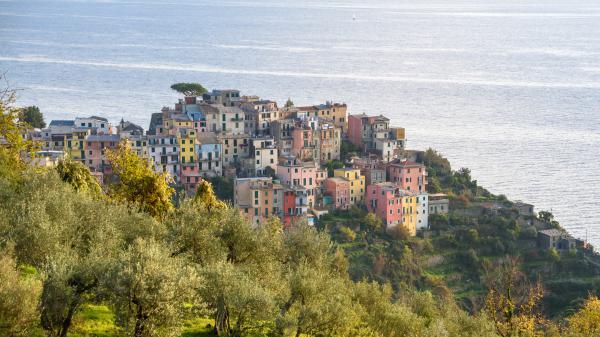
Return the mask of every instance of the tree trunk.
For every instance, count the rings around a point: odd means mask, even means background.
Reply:
[[[80,294],[78,293],[77,293],[74,298],[70,305],[69,309],[65,318],[62,324],[59,334],[60,337],[66,337],[69,329],[72,322],[72,319],[76,310],[79,305],[80,298]]]
[[[215,318],[215,322],[214,331],[216,335],[221,336],[228,336],[231,330],[230,328],[229,317],[228,311],[222,298],[219,298],[216,311]]]
[[[143,337],[145,328],[144,323],[145,319],[143,313],[143,309],[141,305],[137,305],[136,321],[134,335],[136,337]]]

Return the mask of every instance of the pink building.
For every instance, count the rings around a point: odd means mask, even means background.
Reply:
[[[85,164],[89,167],[91,171],[96,172],[108,173],[110,170],[110,166],[106,158],[105,151],[107,149],[116,149],[120,140],[120,135],[89,135],[86,140],[86,149]]]
[[[417,198],[413,192],[405,191],[397,184],[389,182],[372,184],[367,187],[366,205],[369,212],[372,212],[382,220],[387,229],[400,225],[406,227],[412,236],[416,234],[417,206]]]
[[[388,181],[399,184],[400,187],[405,190],[417,192],[425,192],[427,183],[427,173],[425,165],[419,163],[407,161],[397,161],[399,160],[387,164],[387,171]]]
[[[334,209],[348,209],[351,204],[350,195],[350,182],[344,178],[336,177],[328,178],[324,181],[324,186],[325,194],[331,197],[333,202]]]
[[[358,115],[348,115],[348,139],[355,145],[364,150],[374,149],[375,147],[374,140],[382,136],[385,137],[387,132],[389,132],[389,119],[382,115],[378,116],[369,116],[365,114]]]
[[[316,188],[318,187],[317,180],[317,172],[318,170],[314,162],[303,162],[293,157],[288,157],[285,161],[277,167],[277,177],[280,179],[281,183],[293,187],[302,187],[306,189],[308,206],[312,208],[315,204],[315,200]]]
[[[314,154],[315,150],[314,143],[314,133],[312,129],[308,127],[298,126],[292,129],[291,134],[293,141],[291,154],[296,157],[300,160],[314,160]]]
[[[195,193],[198,185],[202,180],[202,173],[200,172],[198,164],[194,163],[189,163],[185,164],[181,164],[180,167],[181,170],[180,175],[180,180],[185,190],[189,195]]]

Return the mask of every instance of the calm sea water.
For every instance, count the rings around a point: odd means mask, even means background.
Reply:
[[[172,82],[196,81],[210,88],[233,88],[283,102],[290,96],[297,105],[334,100],[349,103],[351,113],[386,114],[397,125],[407,127],[410,148],[436,148],[448,157],[455,167],[469,167],[480,183],[495,192],[536,204],[537,209],[551,210],[565,227],[578,237],[588,238],[600,247],[600,88],[600,3],[594,1],[465,1],[419,0],[403,1],[365,0],[323,1],[141,1],[54,1],[0,0],[0,69],[7,70],[12,86],[20,88],[19,103],[39,105],[49,119],[98,114],[116,121],[123,117],[148,127],[149,115],[174,102],[177,96],[168,90]]]

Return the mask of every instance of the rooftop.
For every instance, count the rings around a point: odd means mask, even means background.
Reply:
[[[87,137],[87,141],[94,142],[92,141],[109,142],[116,142],[120,141],[120,136],[118,135],[114,135],[110,134],[112,135],[91,135]]]
[[[52,120],[49,125],[50,126],[74,126],[75,123],[74,120]]]
[[[93,115],[93,116],[88,117],[91,119],[95,119],[101,121],[108,122],[108,120],[106,118]]]

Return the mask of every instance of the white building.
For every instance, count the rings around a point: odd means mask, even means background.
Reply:
[[[428,229],[429,203],[428,193],[421,193],[417,195],[417,217],[416,230]]]
[[[176,180],[179,175],[180,170],[179,163],[179,145],[176,136],[170,135],[152,135],[148,137],[148,154],[152,159],[155,171],[167,173]]]
[[[102,134],[112,134],[113,132],[112,126],[106,118],[95,116],[89,117],[77,117],[74,122],[76,128],[87,128],[92,129],[92,133],[101,135]]]
[[[271,168],[273,173],[277,172],[278,154],[278,150],[273,139],[269,137],[262,137],[260,138],[255,138],[251,140],[252,147],[251,151],[253,156],[253,167],[254,175],[258,176],[262,176],[267,174],[267,167]]]

